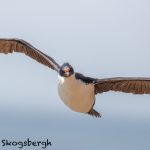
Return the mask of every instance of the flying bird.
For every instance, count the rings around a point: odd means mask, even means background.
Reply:
[[[59,96],[64,103],[66,105],[72,110],[76,112],[79,112],[88,114],[92,116],[98,117],[102,117],[100,113],[94,109],[95,101],[95,96],[96,94],[110,91],[118,91],[127,93],[140,94],[150,94],[150,78],[123,77],[110,78],[100,79],[88,77],[83,75],[83,74],[75,72],[73,68],[69,63],[65,63],[61,66],[52,58],[34,47],[32,45],[25,41],[20,39],[0,39],[0,53],[2,53],[6,54],[16,52],[23,53],[28,56],[40,63],[54,70],[58,73],[58,92]]]

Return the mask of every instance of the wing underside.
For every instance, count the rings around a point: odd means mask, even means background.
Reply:
[[[101,93],[111,91],[118,91],[127,93],[140,94],[150,94],[150,78],[127,78],[121,77],[123,78],[112,78],[104,79],[100,79],[95,82],[95,91],[96,95],[97,93]]]
[[[19,39],[0,39],[0,53],[2,53],[6,54],[16,52],[23,53],[28,56],[40,63],[47,66],[52,69],[56,70],[58,72],[60,67],[55,61],[54,59],[47,55],[42,52],[34,47],[30,44],[23,40]]]

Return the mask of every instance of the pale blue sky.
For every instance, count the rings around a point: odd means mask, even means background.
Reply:
[[[75,70],[89,76],[100,78],[120,76],[139,76],[150,77],[150,72],[149,68],[150,62],[149,55],[150,57],[150,2],[147,0],[128,0],[124,1],[120,0],[92,0],[78,0],[74,1],[66,0],[61,1],[57,0],[53,1],[49,0],[42,1],[28,0],[15,0],[11,1],[5,0],[0,4],[0,38],[10,38],[14,37],[24,39],[39,49],[52,57],[60,64],[67,61],[74,66]],[[95,119],[88,116],[72,112],[62,103],[57,94],[57,73],[27,57],[21,54],[6,55],[0,54],[0,110],[2,123],[0,126],[1,137],[19,138],[34,137],[39,138],[50,137],[55,142],[53,149],[81,149],[85,148],[89,150],[93,147],[96,149],[101,148],[104,150],[111,149],[142,149],[144,146],[144,150],[149,149],[150,129],[150,95],[137,96],[130,94],[117,93],[111,92],[98,95],[95,108],[102,113],[102,119]],[[74,141],[80,144],[75,144]]]

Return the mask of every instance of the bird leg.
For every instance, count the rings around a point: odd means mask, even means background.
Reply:
[[[87,114],[88,114],[94,117],[99,118],[101,117],[101,114],[92,108]]]

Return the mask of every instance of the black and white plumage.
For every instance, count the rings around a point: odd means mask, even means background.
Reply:
[[[17,39],[0,39],[0,53],[8,54],[9,53],[18,52],[23,53],[28,56],[34,59],[40,63],[47,66],[52,69],[58,72],[58,93],[63,102],[71,109],[74,111],[88,114],[96,117],[100,117],[101,115],[93,108],[95,103],[95,94],[111,91],[117,91],[136,94],[150,94],[150,78],[133,78],[135,77],[127,78],[121,77],[113,78],[99,79],[88,77],[85,76],[79,73],[75,72],[73,68],[69,63],[65,63],[61,66],[57,64],[55,60],[34,47],[30,44],[23,40]]]

